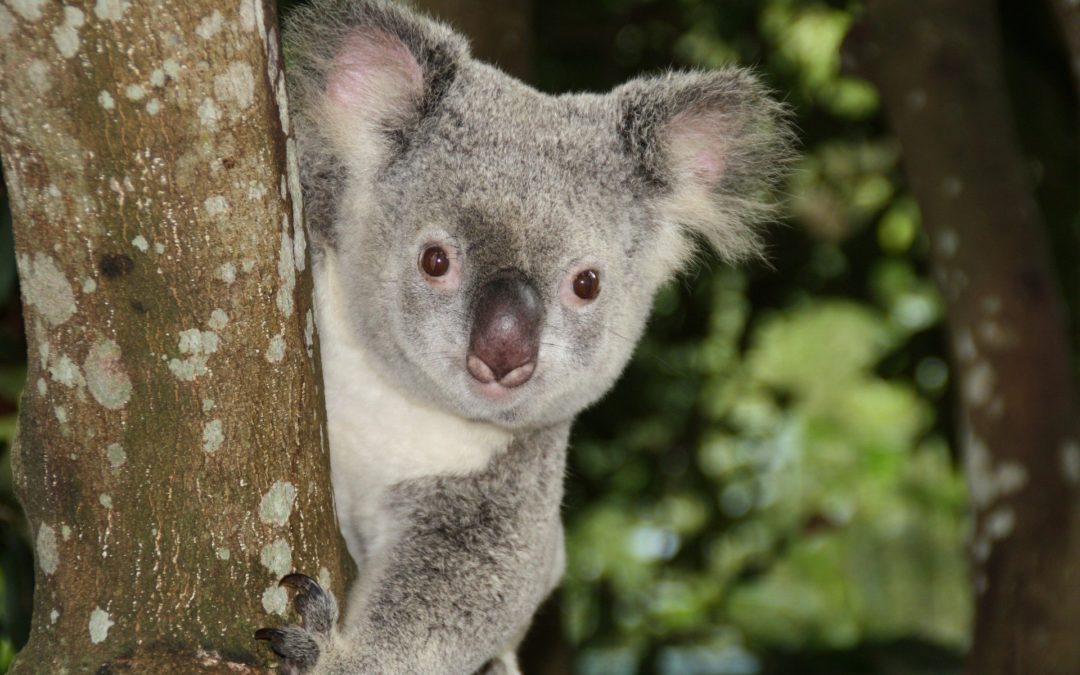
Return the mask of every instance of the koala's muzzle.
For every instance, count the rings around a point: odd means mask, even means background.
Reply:
[[[473,321],[466,367],[474,379],[485,384],[496,382],[505,387],[520,386],[530,379],[535,369],[544,317],[544,307],[538,292],[529,282],[516,273],[503,273],[479,288],[473,307]]]

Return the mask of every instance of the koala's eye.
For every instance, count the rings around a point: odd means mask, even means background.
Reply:
[[[439,246],[429,246],[423,251],[420,261],[420,266],[423,272],[429,276],[434,277],[440,277],[446,274],[450,268],[450,259],[445,250]]]
[[[574,295],[583,300],[593,300],[599,295],[600,289],[600,279],[599,272],[592,269],[581,271],[574,279],[573,284]]]

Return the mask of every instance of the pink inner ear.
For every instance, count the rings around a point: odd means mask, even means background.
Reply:
[[[721,180],[726,169],[726,136],[729,124],[722,113],[710,111],[683,112],[673,118],[669,127],[671,150],[675,164],[709,187],[715,187]]]
[[[344,106],[351,106],[359,104],[372,104],[380,108],[386,104],[421,95],[423,88],[423,75],[420,65],[405,45],[392,36],[381,31],[365,30],[352,35],[345,40],[328,74],[326,89],[328,97],[334,102]]]
[[[726,165],[724,159],[718,154],[704,150],[694,157],[690,168],[697,177],[710,185],[714,185],[718,183],[723,175]]]

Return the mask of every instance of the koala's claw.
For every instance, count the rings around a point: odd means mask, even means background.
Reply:
[[[292,603],[301,620],[301,625],[290,625],[277,628],[262,628],[255,632],[255,639],[267,642],[271,648],[281,659],[280,672],[286,675],[297,675],[307,670],[317,662],[320,652],[320,644],[328,639],[337,619],[337,605],[333,594],[326,591],[313,579],[303,574],[294,573],[284,576],[279,583],[295,592]]]
[[[284,675],[297,675],[305,671],[316,663],[320,652],[318,644],[310,633],[300,626],[292,625],[279,628],[263,628],[256,631],[255,638],[267,642],[276,655],[282,659],[278,671]]]
[[[311,577],[296,572],[283,577],[278,584],[294,590],[293,606],[301,618],[303,627],[324,637],[328,636],[336,623],[338,610],[334,596],[326,591]]]
[[[313,590],[321,593],[322,589],[316,581],[309,576],[299,573],[294,572],[286,575],[280,579],[279,585],[287,587],[296,590],[309,591]]]

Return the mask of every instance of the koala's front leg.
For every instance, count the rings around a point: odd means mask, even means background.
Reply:
[[[463,479],[443,479],[404,486],[394,497],[400,507],[408,506],[399,537],[386,552],[383,569],[370,582],[365,581],[361,597],[354,596],[340,642],[348,646],[349,653],[327,654],[327,672],[426,675],[470,675],[475,672],[510,673],[497,658],[517,645],[538,605],[554,585],[562,542],[557,499],[548,502],[531,489],[518,490],[524,481],[514,480],[502,485]]]
[[[309,672],[306,663],[285,664],[313,674],[446,675],[507,675],[517,672],[512,658],[500,658],[516,647],[535,611],[561,575],[562,539],[559,511],[565,443],[564,433],[533,434],[528,442],[518,439],[483,471],[465,476],[411,480],[391,488],[385,496],[385,514],[395,524],[393,540],[373,559],[365,561],[362,580],[350,594],[349,613],[339,632],[330,631],[325,637],[310,630],[311,620],[299,605],[316,606],[307,599],[297,605],[306,626],[276,629],[282,633],[263,633],[278,653],[293,661],[306,661],[313,645],[320,655]]]

